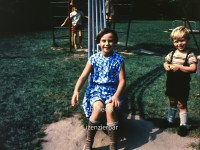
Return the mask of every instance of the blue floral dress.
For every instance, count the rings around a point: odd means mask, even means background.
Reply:
[[[89,85],[87,88],[82,105],[87,118],[88,117],[92,114],[92,107],[93,103],[100,100],[101,101],[105,104],[107,104],[112,96],[114,95],[117,89],[119,81],[119,76],[121,65],[124,61],[122,57],[118,54],[114,52],[110,57],[104,57],[100,52],[93,54],[89,59],[89,61],[92,65],[93,69],[90,75],[89,81]],[[121,98],[120,101],[124,101]]]

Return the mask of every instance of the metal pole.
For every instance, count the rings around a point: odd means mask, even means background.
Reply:
[[[105,4],[105,0],[88,0],[88,57],[89,57],[97,51],[99,51],[99,48],[96,42],[95,38],[99,31],[101,29],[106,27],[106,21]]]
[[[100,16],[99,19],[100,17],[100,28],[101,30],[103,26],[102,23],[103,18],[102,15],[103,11],[102,13],[102,4],[100,0],[99,1],[99,10],[100,14],[99,12]]]
[[[190,30],[194,41],[198,50],[199,52],[200,50],[198,43],[194,34],[192,30],[192,28],[190,23],[187,19],[187,22],[189,26],[189,28]]]
[[[99,23],[99,17],[98,13],[99,15],[98,10],[98,0],[95,1],[96,15],[96,32],[95,32],[97,36],[99,29],[99,25],[98,27]],[[99,51],[99,48],[97,44],[96,45],[96,50]],[[95,43],[97,42],[95,41],[94,39]]]
[[[70,19],[68,19],[68,29],[69,37],[70,49],[70,53],[72,49],[72,42],[71,37],[72,39],[71,35],[72,37],[71,32],[71,23]],[[70,10],[71,7],[70,6],[71,0],[68,0],[68,18],[71,18],[70,17],[71,8]]]
[[[91,29],[91,2],[90,4],[91,0],[88,0],[88,59],[91,55],[91,31],[90,33]]]
[[[185,6],[185,3],[182,3],[182,8],[187,22],[189,26],[189,28],[191,31],[192,36],[198,50],[199,52],[200,50],[200,49],[197,41],[195,36],[194,35],[192,31],[192,28],[189,21],[188,22],[188,17]]]
[[[104,27],[108,27],[106,25],[106,13],[105,6],[105,2],[106,1],[102,0],[103,8],[103,17]]]
[[[127,48],[129,36],[130,31],[129,33],[130,29],[130,25],[131,21],[129,19],[128,23],[128,27],[127,31],[126,42],[125,47]]]
[[[94,27],[94,20],[95,22],[94,13],[95,9],[94,8],[94,0],[92,0],[92,20],[93,18],[92,23],[92,28],[91,26],[92,30],[92,51],[94,55],[95,44],[94,46],[94,36],[95,38],[94,32],[95,28]]]

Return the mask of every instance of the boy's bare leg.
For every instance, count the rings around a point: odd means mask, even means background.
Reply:
[[[168,118],[167,119],[169,123],[173,123],[176,115],[177,107],[178,102],[175,98],[169,97],[169,101],[170,105],[168,109]]]
[[[83,33],[80,29],[79,34],[79,44],[80,48],[83,48],[82,41],[83,37]]]
[[[73,41],[75,50],[76,49],[78,48],[77,43],[77,34],[75,30],[73,34]]]
[[[187,105],[187,101],[186,100],[184,101],[178,101],[178,106],[180,111],[179,115],[180,119],[180,125],[178,129],[178,135],[183,136],[183,137],[187,135],[188,133],[188,129],[187,125],[188,117]]]
[[[71,34],[71,46],[74,47],[74,31],[72,31]]]

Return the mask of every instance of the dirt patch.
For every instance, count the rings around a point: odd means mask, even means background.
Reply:
[[[186,137],[181,137],[176,134],[166,132],[154,126],[151,122],[141,119],[137,116],[133,118],[125,114],[123,121],[123,125],[121,125],[119,139],[119,149],[122,150],[126,149],[127,150],[168,150],[192,150],[191,144],[196,144],[200,141],[198,139]],[[84,144],[86,136],[86,131],[82,124],[80,119],[80,115],[77,114],[72,117],[63,119],[58,122],[50,124],[45,127],[45,131],[46,135],[43,142],[42,146],[44,150],[79,150],[83,149]],[[93,147],[98,150],[108,150],[109,140],[107,135],[102,131],[98,131],[95,137],[94,145]]]

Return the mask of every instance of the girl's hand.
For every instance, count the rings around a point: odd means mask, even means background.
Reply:
[[[121,104],[120,100],[118,96],[113,95],[110,100],[110,103],[112,103],[114,107],[120,107],[121,105]]]
[[[79,92],[74,92],[73,97],[72,95],[71,104],[73,108],[77,103],[79,99]]]

